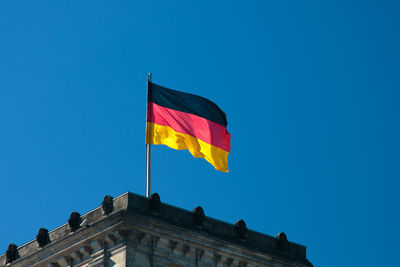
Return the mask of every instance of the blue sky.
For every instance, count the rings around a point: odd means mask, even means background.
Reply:
[[[232,149],[229,158],[229,174],[218,172],[203,160],[194,158],[186,151],[177,151],[161,146],[153,146],[153,191],[158,192],[164,202],[190,210],[201,204],[207,215],[231,223],[244,218],[248,228],[271,235],[284,231],[290,241],[306,245],[309,260],[316,266],[396,266],[400,218],[399,212],[400,90],[400,5],[398,1],[288,1],[127,1],[13,1],[0,3],[0,182],[1,223],[0,232],[0,253],[5,252],[9,243],[23,244],[35,238],[40,227],[52,229],[66,222],[72,210],[84,213],[100,205],[105,194],[115,197],[127,191],[144,195],[146,74],[152,72],[154,82],[171,88],[204,96],[217,103],[227,114]]]

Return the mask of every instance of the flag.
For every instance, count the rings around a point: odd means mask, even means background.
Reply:
[[[148,87],[147,119],[146,136],[146,143],[158,145],[162,144],[174,149],[181,150],[188,149],[193,156],[199,158],[203,158],[215,167],[218,171],[228,172],[228,165],[227,158],[230,151],[230,135],[227,129],[227,121],[225,113],[213,102],[203,97],[166,88],[153,83],[149,82]]]

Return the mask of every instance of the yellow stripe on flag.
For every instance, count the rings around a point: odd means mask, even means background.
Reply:
[[[162,126],[151,122],[147,122],[146,143],[158,145],[162,144],[174,149],[181,150],[188,149],[193,156],[197,158],[203,158],[215,167],[218,171],[228,172],[227,155],[228,157],[229,152],[209,144],[190,135],[177,132],[172,128],[168,126]]]

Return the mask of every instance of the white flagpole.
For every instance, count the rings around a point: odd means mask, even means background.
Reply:
[[[151,192],[151,144],[146,144],[146,181],[145,196],[148,197],[150,196]],[[147,80],[147,94],[148,96],[149,86],[150,81],[151,83],[152,78],[152,74],[150,73],[148,73]],[[146,126],[147,124],[147,107],[146,109]],[[147,133],[147,128],[146,130],[146,135]],[[146,107],[148,104],[147,102]]]

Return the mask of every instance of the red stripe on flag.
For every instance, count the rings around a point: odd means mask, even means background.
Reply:
[[[160,106],[152,102],[148,102],[147,121],[160,125],[172,127],[177,132],[188,134],[207,143],[220,148],[226,151],[230,152],[230,135],[226,128],[226,127],[196,115]]]

